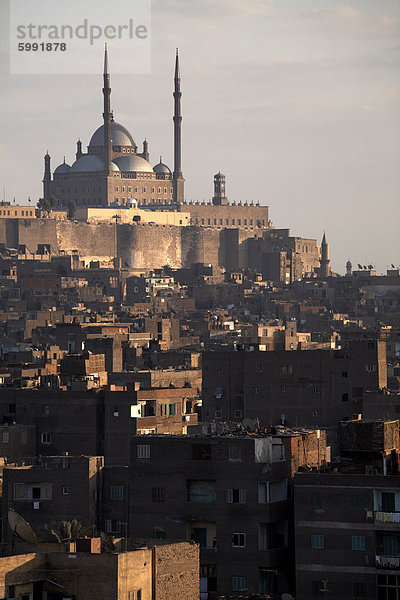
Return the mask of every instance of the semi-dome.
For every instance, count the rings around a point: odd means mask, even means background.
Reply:
[[[113,146],[135,146],[135,143],[131,134],[125,127],[120,124],[115,122],[111,122],[111,137]],[[104,124],[95,131],[90,141],[89,146],[104,146]]]
[[[72,172],[83,172],[100,171],[104,171],[104,162],[102,158],[94,154],[85,154],[75,161],[72,166],[70,170]],[[118,167],[111,161],[111,169],[114,171],[119,171]]]
[[[153,167],[154,172],[160,174],[171,174],[171,170],[170,169],[167,165],[162,162],[162,158],[160,155],[160,162]]]
[[[71,166],[65,162],[65,158],[64,157],[64,162],[57,167],[54,172],[54,174],[66,174],[70,172]]]
[[[112,160],[118,167],[120,171],[129,172],[147,172],[154,173],[153,169],[148,161],[141,157],[136,155],[131,155],[121,156]]]

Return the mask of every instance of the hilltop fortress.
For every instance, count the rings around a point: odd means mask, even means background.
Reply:
[[[79,139],[74,163],[70,165],[64,160],[52,173],[50,156],[47,152],[44,159],[43,198],[54,206],[49,216],[39,211],[34,215],[23,207],[0,207],[0,244],[27,257],[44,253],[51,255],[74,252],[89,259],[118,258],[124,266],[137,272],[168,265],[175,268],[187,268],[196,263],[205,263],[231,270],[249,267],[262,272],[265,278],[289,282],[316,273],[320,266],[321,250],[315,240],[291,237],[288,229],[274,229],[269,218],[268,207],[250,203],[230,203],[225,193],[225,176],[219,173],[214,176],[214,194],[210,203],[186,202],[184,198],[184,179],[182,171],[181,130],[181,81],[178,52],[175,59],[174,90],[174,164],[173,171],[160,159],[153,167],[150,161],[149,144],[144,139],[141,153],[129,129],[115,121],[111,105],[110,70],[106,48],[104,59],[103,86],[103,124],[93,133],[85,154]]]

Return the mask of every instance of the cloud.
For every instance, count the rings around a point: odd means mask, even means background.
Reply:
[[[376,17],[372,17],[348,5],[342,5],[333,10],[317,10],[307,13],[303,12],[303,16],[314,27],[332,30],[339,30],[366,35],[381,36],[394,36],[400,33],[400,22],[398,19],[384,15]]]
[[[180,17],[190,15],[192,19],[203,18],[207,18],[213,15],[237,16],[253,18],[254,17],[264,17],[275,16],[278,11],[272,0],[192,0],[189,2],[186,0],[156,0],[153,4],[153,16],[157,10],[171,14],[171,12],[178,13]]]

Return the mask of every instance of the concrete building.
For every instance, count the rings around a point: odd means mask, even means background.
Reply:
[[[178,597],[184,600],[199,600],[199,585],[198,546],[187,542],[167,543],[143,542],[131,551],[119,552],[104,551],[96,552],[83,549],[87,540],[78,540],[80,550],[68,552],[56,551],[39,551],[0,558],[0,595],[5,598],[18,598],[22,600],[96,600],[103,598],[110,600],[170,600]]]
[[[90,530],[96,529],[99,525],[100,507],[102,495],[102,471],[104,463],[103,457],[97,456],[75,456],[63,455],[31,459],[32,465],[26,458],[24,466],[8,466],[3,469],[3,477],[2,514],[7,516],[7,511],[11,508],[31,524],[37,536],[42,540],[55,541],[50,529],[63,520],[68,521],[77,520]],[[9,527],[3,527],[3,542],[11,542],[13,534]]]
[[[361,413],[364,390],[378,390],[387,386],[385,342],[377,341],[347,342],[342,348],[331,350],[302,350],[265,352],[261,351],[207,351],[203,353],[203,420],[218,419],[240,421],[244,418],[257,419],[262,427],[281,423],[290,426],[335,426],[346,417],[351,418],[356,413]]]
[[[400,592],[400,524],[399,422],[371,421],[356,420],[340,424],[340,443],[341,461],[322,473],[297,473],[294,478],[295,529],[296,551],[296,579],[298,600],[310,600],[316,596],[328,597],[337,600],[364,598],[371,600],[381,600],[398,599]]]
[[[128,514],[128,536],[194,540],[201,545],[201,590],[209,600],[220,594],[230,594],[250,590],[265,593],[294,590],[291,566],[294,562],[290,552],[291,486],[292,473],[302,464],[317,465],[325,460],[326,441],[323,432],[281,430],[274,434],[252,435],[241,432],[237,434],[174,436],[133,436],[130,469],[110,467],[106,469],[104,494],[109,508],[109,516],[104,515],[109,532],[121,533]],[[118,500],[111,502],[114,491],[118,487]]]

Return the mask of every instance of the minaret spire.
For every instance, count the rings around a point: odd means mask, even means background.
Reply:
[[[108,175],[111,171],[112,150],[111,129],[111,123],[113,119],[110,103],[111,90],[110,83],[110,76],[108,60],[108,55],[107,44],[105,44],[104,62],[103,81],[104,82],[103,89],[104,108],[103,112],[104,128],[104,153],[105,171]],[[108,198],[106,202],[108,205]]]
[[[45,164],[43,183],[43,196],[44,198],[48,198],[50,197],[50,193],[51,171],[51,167],[50,163],[51,159],[47,149],[44,159],[44,166]]]
[[[329,277],[330,273],[330,269],[329,262],[330,264],[329,253],[329,246],[326,239],[326,235],[324,230],[324,232],[321,244],[320,271],[319,269],[320,276],[324,278]]]
[[[174,90],[173,94],[174,100],[174,114],[173,118],[174,126],[174,161],[173,184],[173,197],[174,203],[182,203],[184,200],[184,179],[182,174],[181,153],[181,125],[182,121],[181,106],[181,84],[179,58],[178,48],[176,50],[174,84]]]

